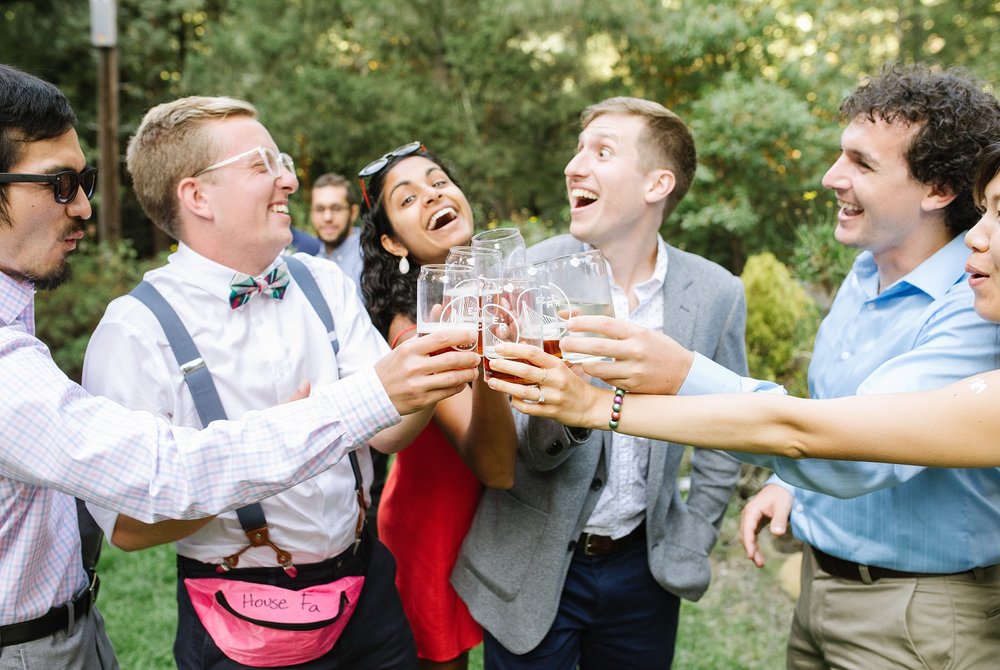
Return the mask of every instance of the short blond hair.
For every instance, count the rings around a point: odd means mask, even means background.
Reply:
[[[581,125],[584,129],[596,118],[605,114],[616,114],[642,117],[647,124],[638,141],[638,150],[645,170],[668,169],[675,174],[675,186],[667,200],[664,211],[664,219],[676,208],[691,186],[697,166],[697,158],[694,139],[689,128],[678,115],[661,104],[644,99],[629,97],[612,97],[588,107],[581,113]]]
[[[224,97],[190,96],[156,106],[147,112],[129,143],[127,151],[127,167],[132,177],[133,189],[140,204],[153,223],[173,237],[178,239],[179,207],[176,192],[178,183],[219,160],[218,149],[211,135],[203,130],[206,122],[220,120],[233,116],[257,117],[255,106],[242,100]]]

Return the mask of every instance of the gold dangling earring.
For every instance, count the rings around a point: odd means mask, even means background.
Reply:
[[[400,257],[398,268],[400,273],[404,275],[408,274],[410,270],[410,265],[406,255]]]

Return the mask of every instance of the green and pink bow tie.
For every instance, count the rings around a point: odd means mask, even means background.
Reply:
[[[289,276],[286,263],[282,262],[265,275],[255,277],[242,273],[236,273],[230,285],[231,290],[229,300],[231,308],[235,309],[246,303],[253,295],[258,292],[276,299],[282,299],[289,283]]]

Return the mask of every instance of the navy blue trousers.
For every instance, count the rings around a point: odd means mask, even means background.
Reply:
[[[573,670],[578,666],[583,670],[601,670],[622,669],[635,670],[670,669],[672,662],[676,638],[680,602],[678,597],[664,590],[649,572],[645,542],[638,542],[617,553],[606,556],[585,556],[578,552],[574,554],[564,586],[557,615],[549,631],[537,647],[525,654],[514,654],[504,648],[488,631],[484,631],[484,670]]]
[[[298,566],[298,577],[290,579],[281,568],[249,568],[232,571],[242,580],[294,589],[328,583],[347,575],[365,575],[365,582],[353,615],[331,651],[316,660],[293,666],[297,670],[415,670],[417,666],[415,642],[395,585],[395,560],[385,546],[367,530],[357,555],[349,553],[317,564]],[[178,628],[174,646],[174,654],[179,670],[241,670],[248,667],[226,657],[211,639],[194,610],[183,582],[184,577],[218,577],[213,566],[178,556]]]

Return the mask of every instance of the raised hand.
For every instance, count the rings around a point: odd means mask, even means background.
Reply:
[[[490,389],[510,395],[513,407],[524,414],[554,419],[565,425],[592,428],[606,427],[611,395],[609,391],[599,389],[591,385],[568,367],[565,362],[535,346],[508,343],[497,346],[497,352],[506,357],[490,360],[493,371],[507,373],[534,383],[525,385],[493,378],[487,381]]]
[[[407,415],[434,404],[461,391],[477,377],[480,358],[474,351],[453,351],[452,347],[474,345],[477,337],[475,331],[462,330],[438,331],[405,341],[380,360],[374,368],[391,401],[401,415]]]
[[[569,334],[561,340],[561,350],[614,359],[609,361],[594,361],[582,363],[583,371],[589,375],[597,377],[614,386],[638,393],[672,395],[677,393],[685,379],[694,359],[694,354],[666,335],[620,320],[604,316],[578,316],[567,321]],[[573,336],[573,333],[597,333],[603,337]]]

